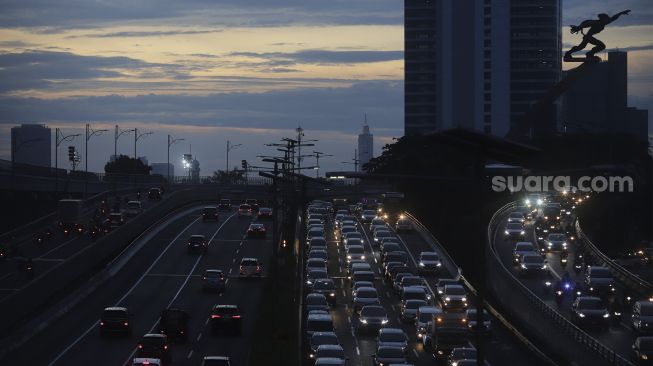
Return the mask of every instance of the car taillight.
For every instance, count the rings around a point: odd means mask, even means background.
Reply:
[[[213,319],[217,318],[221,318],[221,316],[216,314],[212,314],[211,317]]]
[[[240,269],[241,270],[243,270],[243,266],[241,264]]]
[[[99,326],[104,326],[104,322],[101,321],[99,324],[101,325]]]
[[[256,269],[258,271],[262,270],[261,269],[260,266],[257,266]]]
[[[239,315],[235,315],[233,316],[231,317],[235,319],[239,319],[242,317]]]
[[[124,326],[128,326],[128,322],[124,322],[123,324]]]
[[[165,349],[163,350],[165,350],[169,349],[168,348],[167,344],[166,346],[165,344],[163,348]]]
[[[138,346],[139,349],[142,349],[143,347],[142,343],[141,345],[140,343]]]
[[[202,276],[202,280],[206,280],[206,276]]]

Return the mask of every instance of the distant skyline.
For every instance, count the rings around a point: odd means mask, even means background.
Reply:
[[[337,156],[320,160],[322,171],[349,168],[339,162],[352,159],[365,112],[375,139],[375,151],[403,134],[403,3],[396,0],[345,0],[221,1],[121,0],[106,2],[26,0],[0,3],[0,158],[10,157],[9,129],[21,123],[41,123],[73,133],[81,133],[86,122],[97,128],[112,128],[114,124],[155,132],[139,141],[138,154],[147,156],[150,162],[165,162],[167,133],[187,139],[172,148],[178,156],[191,143],[201,165],[202,176],[224,167],[224,150],[227,139],[244,145],[230,153],[231,167],[242,159],[254,160],[256,155],[272,152],[262,145],[292,135],[299,124],[310,138],[321,140],[314,149]],[[567,26],[605,11],[611,14],[630,8],[633,13],[608,26],[599,38],[611,48],[629,50],[629,104],[650,110],[653,96],[653,4],[652,0],[606,1],[563,0],[563,40],[566,48],[581,38],[570,34]],[[111,134],[93,138],[89,170],[101,171],[113,150],[113,138]],[[120,153],[133,154],[133,138],[122,136],[119,149]],[[83,137],[73,144],[83,151]]]

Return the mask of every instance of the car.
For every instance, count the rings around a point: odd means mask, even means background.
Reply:
[[[329,311],[329,305],[326,298],[324,294],[318,293],[310,293],[307,294],[304,302],[307,312],[314,310],[322,310]]]
[[[244,217],[249,217],[251,218],[253,214],[253,210],[251,206],[247,204],[241,204],[238,209],[238,216],[239,218]]]
[[[383,255],[382,261],[383,263],[396,262],[398,262],[406,264],[408,263],[408,256],[406,252],[402,250],[397,251],[387,252]]]
[[[312,314],[308,314],[305,328],[306,342],[310,342],[311,339],[314,333],[319,332],[334,332],[333,318],[330,314],[318,313],[314,313]]]
[[[309,248],[310,250],[317,249],[321,249],[327,251],[327,242],[325,238],[323,237],[313,237],[309,242],[308,240]]]
[[[437,252],[421,252],[419,256],[418,263],[418,271],[420,274],[427,273],[438,273],[442,265],[441,261]]]
[[[315,360],[315,366],[344,366],[346,361],[342,359],[338,358],[326,357],[322,357],[324,358],[319,358]]]
[[[407,300],[401,304],[401,317],[402,321],[407,322],[414,322],[419,307],[428,305],[425,300]]]
[[[148,191],[147,196],[148,194],[148,200],[152,201],[153,200],[158,200],[162,198],[163,192],[158,188],[150,188]]]
[[[216,269],[206,269],[203,274],[201,278],[202,282],[202,290],[207,291],[224,292],[225,288],[226,281],[226,277],[222,270]]]
[[[354,260],[364,260],[366,259],[364,247],[360,245],[349,245],[347,248],[346,252],[346,257],[348,262]]]
[[[308,356],[311,359],[315,359],[316,354],[319,347],[325,345],[340,345],[339,339],[336,334],[332,331],[316,331],[310,336],[308,345],[309,349]]]
[[[109,214],[109,225],[111,229],[114,229],[119,227],[123,225],[125,221],[125,218],[122,212],[114,212]]]
[[[635,362],[638,365],[651,365],[651,361],[653,358],[653,336],[647,336],[645,337],[638,337],[632,346],[631,355],[631,360]]]
[[[375,277],[375,273],[371,271],[356,271],[351,274],[351,284],[352,286],[356,283],[360,281],[374,282]]]
[[[566,234],[560,233],[549,233],[544,242],[545,246],[545,250],[549,252],[558,252],[567,251],[568,247]]]
[[[359,271],[372,271],[371,264],[366,261],[362,259],[353,259],[347,262],[347,269],[346,271],[348,276],[350,277],[354,272]]]
[[[442,310],[438,307],[426,305],[418,308],[415,319],[415,325],[416,329],[417,337],[420,338],[428,331],[429,322],[433,322],[434,317],[439,314],[442,314]]]
[[[383,346],[384,347],[379,347],[374,355],[372,355],[373,363],[376,366],[382,366],[394,364],[403,364],[407,363],[407,360],[403,350],[399,347],[395,347]]]
[[[325,344],[317,347],[315,354],[315,358],[316,360],[328,358],[333,359],[333,358],[338,359],[345,361],[347,359],[344,350],[341,345],[337,344]]]
[[[402,251],[402,249],[399,243],[394,241],[390,241],[388,242],[384,241],[380,246],[380,254],[382,258],[386,253],[396,251]]]
[[[408,232],[413,230],[413,226],[412,222],[408,219],[401,216],[400,217],[395,224],[395,231],[398,232]]]
[[[230,358],[226,356],[204,356],[200,365],[201,366],[231,366],[230,362]]]
[[[377,290],[373,287],[361,287],[352,292],[352,301],[355,313],[357,312],[367,305],[380,305],[380,302]]]
[[[219,221],[219,215],[217,207],[213,206],[208,206],[203,208],[202,213],[202,220],[205,221]]]
[[[132,331],[129,310],[125,307],[107,307],[102,312],[99,323],[100,335],[105,335],[111,333],[117,333],[129,335]]]
[[[365,242],[362,236],[359,232],[351,232],[342,236],[342,242],[346,249],[349,245],[361,245],[361,246],[365,244]]]
[[[447,366],[457,366],[461,361],[466,360],[474,360],[476,363],[477,355],[477,350],[472,347],[457,347],[453,348],[451,352],[447,358]]]
[[[251,208],[253,212],[253,213],[258,212],[259,208],[259,204],[257,200],[255,199],[246,199],[245,202],[245,204],[249,205]]]
[[[375,246],[379,247],[380,245],[380,240],[384,238],[396,238],[395,234],[389,231],[376,231],[373,235],[373,242]]]
[[[467,321],[468,327],[470,331],[479,331],[484,334],[489,335],[492,331],[491,318],[488,312],[483,308],[482,315],[483,322],[481,328],[477,328],[477,308],[471,308],[466,311]]]
[[[458,284],[454,285],[445,285],[444,290],[440,298],[440,302],[443,310],[446,311],[464,311],[467,307],[467,294],[465,288],[461,285]]]
[[[524,215],[522,212],[512,212],[508,217],[508,223],[523,223],[525,222]]]
[[[307,272],[311,270],[318,269],[327,269],[324,260],[320,258],[311,258],[306,261],[306,270]]]
[[[247,237],[250,238],[265,238],[267,233],[264,225],[260,223],[251,223],[247,231]]]
[[[420,285],[416,285],[412,286],[402,287],[401,293],[402,303],[408,300],[412,300],[416,299],[419,300],[423,300],[429,303],[433,300],[431,294],[428,289],[424,286]]]
[[[135,357],[137,358],[133,358],[131,366],[158,366],[162,365],[162,363],[160,359],[156,358],[143,358]]]
[[[324,238],[325,236],[324,229],[319,227],[313,227],[309,229],[307,233],[307,239],[306,237],[307,242],[310,242],[312,238],[316,237],[320,237]]]
[[[525,236],[525,232],[524,225],[521,223],[508,223],[505,228],[505,229],[504,233],[507,238],[512,239],[520,239],[524,237]]]
[[[221,211],[230,211],[232,207],[232,204],[230,199],[220,199],[219,203],[218,204],[218,210]]]
[[[382,306],[378,305],[365,305],[361,309],[357,324],[357,329],[359,332],[368,331],[377,331],[384,327],[388,324],[388,319],[387,314],[385,310]]]
[[[414,286],[425,286],[426,282],[424,278],[419,276],[409,275],[411,276],[405,276],[401,279],[396,288],[396,289],[400,294],[402,290],[402,289],[407,287]]]
[[[125,208],[124,214],[126,217],[131,218],[136,216],[143,212],[143,208],[141,202],[136,200],[132,200],[127,202],[126,209]]]
[[[392,282],[393,288],[394,290],[401,294],[401,289],[402,291],[401,285],[401,281],[402,281],[404,277],[412,276],[414,275],[410,272],[399,272],[401,273],[397,273],[393,279],[393,284]]]
[[[350,233],[358,232],[357,228],[354,226],[352,226],[344,224],[340,229],[340,234],[341,242],[343,237]]]
[[[648,333],[653,332],[653,302],[641,300],[634,303],[632,311],[632,322],[633,328],[636,332],[641,333]]]
[[[596,294],[600,296],[606,295],[615,291],[614,283],[615,283],[614,279],[608,267],[598,266],[588,266],[586,272],[584,282],[586,289],[589,294]]]
[[[515,244],[513,251],[513,258],[515,263],[517,264],[521,261],[521,257],[525,254],[530,254],[537,253],[537,252],[533,243],[524,241],[520,241]]]
[[[543,259],[541,255],[537,253],[530,254],[524,254],[521,258],[519,265],[519,274],[523,276],[530,275],[539,275],[547,272],[548,267],[547,262]]]
[[[572,322],[579,326],[600,326],[601,328],[608,329],[610,322],[610,314],[600,298],[591,296],[579,296],[572,304]]]
[[[205,254],[208,249],[208,244],[206,239],[204,235],[200,235],[196,234],[197,235],[191,235],[187,243],[187,252],[192,253],[197,252]]]
[[[189,316],[187,312],[181,309],[175,308],[169,308],[162,311],[159,323],[159,332],[168,336],[168,339],[173,339],[183,341],[187,341],[188,331],[188,324]]]
[[[263,264],[256,258],[242,258],[240,264],[239,268],[241,277],[250,277],[254,276],[261,277]]]
[[[374,226],[382,226],[387,227],[387,225],[384,219],[377,217],[376,217],[369,223],[369,227],[370,231],[374,231],[372,230]]]
[[[316,280],[312,287],[312,292],[324,295],[328,303],[332,306],[336,306],[336,289],[335,282],[332,280],[334,279],[326,278]]]
[[[360,220],[363,223],[371,223],[372,220],[377,217],[377,211],[375,210],[365,210],[361,213]]]
[[[311,291],[313,287],[315,282],[319,279],[328,279],[329,277],[326,268],[321,268],[319,269],[313,269],[306,272],[306,279],[305,283],[307,290]]]
[[[384,266],[385,274],[385,279],[390,282],[391,282],[397,273],[404,272],[410,272],[410,268],[404,263],[400,262],[386,262]]]
[[[441,296],[444,292],[444,289],[446,285],[456,285],[460,284],[457,280],[453,279],[445,278],[440,278],[436,283],[436,288],[437,296]]]
[[[271,208],[266,207],[262,207],[260,208],[259,208],[257,216],[258,220],[272,220],[273,217],[273,213]]]
[[[238,334],[241,332],[242,322],[242,316],[238,306],[237,305],[223,304],[217,304],[213,306],[211,313],[210,322],[211,329],[214,334],[221,332],[229,332]]]
[[[156,358],[166,362],[170,357],[168,339],[167,335],[163,334],[157,334],[147,333],[138,341],[137,348],[136,357],[141,358]]]
[[[323,260],[325,264],[328,262],[328,254],[326,250],[320,249],[312,249],[309,251],[308,258],[309,260],[314,258]]]
[[[408,337],[404,331],[400,328],[383,328],[379,330],[377,338],[376,337],[377,348],[386,346],[393,347],[397,347],[401,348],[406,353],[408,346]]]

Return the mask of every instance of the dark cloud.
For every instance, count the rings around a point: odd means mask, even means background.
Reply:
[[[84,80],[100,78],[112,78],[124,76],[123,71],[128,69],[130,73],[136,73],[139,77],[146,78],[172,77],[178,79],[184,79],[188,77],[179,65],[150,63],[123,56],[108,57],[88,56],[82,56],[67,52],[39,51],[29,51],[20,53],[0,53],[0,93],[9,91],[51,87],[59,80]]]
[[[33,47],[38,46],[38,44],[25,42],[24,41],[16,40],[13,40],[9,41],[0,41],[0,48],[22,48]]]
[[[375,126],[381,128],[395,128],[403,122],[403,81],[371,81],[355,83],[349,87],[337,88],[307,88],[259,93],[228,93],[203,96],[175,95],[142,95],[130,97],[119,95],[52,99],[0,97],[0,123],[10,124],[19,121],[46,123],[52,121],[82,122],[87,121],[103,121],[178,124],[182,121],[186,125],[273,128],[294,128],[299,121],[308,128],[337,131],[357,131],[360,126],[353,126],[350,121],[358,121],[365,112],[378,116]]]
[[[230,53],[229,56],[241,56],[268,59],[273,61],[290,60],[300,63],[336,64],[359,63],[378,62],[382,61],[403,60],[403,51],[375,51],[371,50],[355,51],[341,51],[319,50],[304,50],[290,53],[275,52],[271,53],[239,52]]]
[[[126,31],[106,33],[92,34],[69,36],[64,38],[114,38],[137,37],[157,37],[168,36],[183,35],[206,34],[222,32],[222,30],[175,30],[171,31]]]

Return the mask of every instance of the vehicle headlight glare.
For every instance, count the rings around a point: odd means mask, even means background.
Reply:
[[[608,318],[610,316],[609,313],[605,313],[603,316],[603,318]]]
[[[585,314],[581,313],[578,314],[580,318],[584,318],[585,316]]]
[[[423,262],[419,262],[419,266],[422,267],[424,267],[425,266]]]
[[[365,319],[360,319],[360,322],[364,324],[367,324],[367,320]]]

